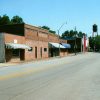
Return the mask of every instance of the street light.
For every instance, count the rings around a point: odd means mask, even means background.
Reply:
[[[60,34],[59,33],[61,32],[59,32],[64,25],[68,23],[66,22],[67,23],[63,23],[59,29],[57,30],[58,32],[58,34],[59,38],[58,36],[59,40],[59,57],[60,55]]]

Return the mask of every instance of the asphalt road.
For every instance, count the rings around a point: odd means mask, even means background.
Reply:
[[[4,68],[0,68],[0,72],[2,77],[0,81],[0,100],[100,100],[100,54],[98,53],[88,53],[84,54],[80,54],[76,56],[72,56],[63,58],[59,58],[51,60],[46,61],[42,61],[34,63],[30,63],[22,65],[13,66],[8,68],[9,67]],[[17,72],[18,73],[19,71],[19,74],[13,75]],[[4,77],[2,76],[8,76],[10,77]],[[12,75],[9,76],[9,73],[10,74]],[[24,74],[20,74],[23,73],[24,71]],[[18,70],[13,70],[16,69]]]

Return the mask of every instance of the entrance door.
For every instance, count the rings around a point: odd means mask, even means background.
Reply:
[[[37,47],[35,47],[35,58],[37,58]]]
[[[25,60],[25,50],[24,49],[20,49],[20,60]]]
[[[40,50],[41,57],[42,59],[42,46]]]

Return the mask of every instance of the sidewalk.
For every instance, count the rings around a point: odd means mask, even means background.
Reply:
[[[18,65],[14,63],[0,63],[0,69],[2,67],[6,67],[14,65]]]
[[[15,62],[2,63],[0,63],[0,68],[4,67],[8,67],[16,65],[23,64],[32,63],[42,61],[46,61],[55,59],[68,57],[73,56],[74,56],[81,54],[85,54],[83,53],[78,53],[75,55],[75,53],[71,53],[71,54],[66,55],[68,56],[61,57],[57,56],[59,57],[53,57],[44,59],[40,59],[32,61],[27,61]]]

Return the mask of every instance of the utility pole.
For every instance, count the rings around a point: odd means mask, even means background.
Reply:
[[[86,36],[84,32],[83,41],[84,42],[83,45],[84,43],[83,47],[83,51],[85,54],[86,48]]]
[[[59,29],[56,31],[58,31],[58,35],[59,43],[59,57],[60,55],[60,32],[59,32],[64,25],[68,23],[66,22],[67,23],[63,23]]]
[[[59,57],[60,55],[60,38],[59,29],[58,31],[58,35],[59,47]]]
[[[75,54],[76,56],[76,25],[75,27],[75,43],[74,48]]]

